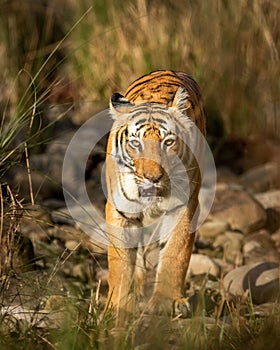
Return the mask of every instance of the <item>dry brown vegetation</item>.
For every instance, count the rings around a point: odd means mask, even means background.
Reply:
[[[238,134],[247,135],[253,132],[263,132],[264,128],[271,132],[279,131],[279,31],[280,9],[279,2],[263,0],[249,1],[245,0],[229,1],[214,0],[197,2],[192,0],[180,2],[139,0],[122,2],[109,0],[101,1],[84,0],[80,1],[65,1],[49,0],[46,7],[42,2],[23,1],[2,1],[1,22],[1,43],[0,47],[1,59],[1,81],[2,89],[1,100],[5,103],[8,99],[11,105],[17,105],[23,95],[27,100],[31,98],[26,91],[32,80],[38,90],[43,91],[56,79],[66,79],[78,86],[79,92],[75,97],[81,102],[93,103],[101,101],[106,103],[113,90],[123,91],[129,83],[137,77],[152,70],[169,68],[183,70],[193,75],[201,85],[209,111],[215,109],[222,117],[229,132]]]
[[[0,0],[0,171],[0,230],[1,255],[0,272],[5,276],[5,268],[11,270],[17,262],[13,250],[17,244],[20,248],[21,238],[17,232],[21,203],[8,187],[2,184],[2,175],[24,156],[28,171],[28,154],[45,139],[39,138],[45,127],[43,109],[50,105],[58,105],[63,108],[60,117],[73,105],[76,109],[75,123],[81,124],[83,111],[88,108],[96,111],[101,106],[106,107],[110,95],[116,91],[124,92],[128,84],[136,78],[155,69],[166,69],[183,70],[194,76],[201,86],[210,122],[214,133],[216,120],[220,118],[224,122],[226,134],[247,137],[252,134],[279,139],[280,131],[279,101],[280,91],[280,4],[278,0],[212,0],[206,1],[136,0],[119,1],[107,0],[51,0],[41,1]],[[4,322],[5,316],[0,318],[0,345],[8,349],[18,348],[75,349],[100,349],[107,348],[132,349],[138,342],[133,322],[124,332],[111,328],[112,315],[102,315],[92,302],[88,310],[81,310],[75,303],[73,315],[65,314],[65,321],[61,330],[39,332],[34,326],[27,329],[23,326],[10,330]],[[232,317],[232,328],[228,330],[223,322],[218,322],[209,333],[201,318],[185,325],[182,332],[172,334],[172,322],[164,320],[163,325],[157,325],[148,331],[146,346],[152,343],[154,348],[165,348],[167,344],[173,348],[228,349],[246,349],[253,345],[256,349],[277,347],[277,323],[279,319],[279,310],[264,324],[254,316],[240,319],[239,310],[232,308],[228,317]],[[32,203],[32,187],[30,193]]]

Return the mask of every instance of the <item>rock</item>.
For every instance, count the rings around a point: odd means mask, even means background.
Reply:
[[[52,198],[48,198],[48,199],[42,201],[41,203],[43,207],[48,209],[49,211],[54,210],[56,210],[65,206],[65,201],[61,199]]]
[[[220,234],[226,231],[229,227],[228,223],[224,221],[212,221],[214,222],[208,221],[201,225],[201,226],[198,231],[199,236],[203,239],[203,238],[208,239],[212,239],[219,235]]]
[[[61,208],[57,210],[55,210],[51,213],[51,217],[54,223],[59,224],[75,225],[75,221],[72,217],[67,208]]]
[[[276,231],[280,226],[280,190],[273,190],[265,192],[256,194],[254,195],[255,199],[266,209],[267,217],[267,221],[266,225],[268,229],[272,232]]]
[[[267,221],[266,226],[269,231],[273,233],[273,232],[277,231],[280,227],[280,205],[279,207],[271,208],[266,209],[267,217]]]
[[[223,249],[224,254],[224,258],[227,262],[234,263],[237,265],[240,265],[242,258],[241,260],[241,255],[242,245],[244,237],[243,234],[237,233],[238,232],[227,231],[222,235],[218,236],[214,242],[213,245],[214,248],[222,247]]]
[[[271,235],[265,230],[260,230],[260,231],[249,235],[245,238],[245,242],[243,248],[243,255],[245,264],[250,264],[254,263],[261,262],[265,259],[266,261],[279,262],[279,254],[276,248],[275,242],[273,240]]]
[[[280,188],[280,165],[275,162],[270,162],[265,164],[259,165],[252,168],[243,174],[240,178],[240,183],[247,189],[249,189],[255,192],[260,192],[265,191],[272,188]]]
[[[216,198],[215,199],[209,216],[209,220],[227,222],[230,226],[232,230],[238,230],[247,233],[263,228],[266,222],[267,217],[264,208],[247,192],[238,186],[235,187],[231,186],[217,186]]]
[[[205,255],[199,254],[192,254],[191,257],[187,274],[189,275],[187,276],[193,275],[210,274],[216,277],[218,277],[220,273],[220,267],[216,261]]]
[[[48,232],[49,236],[53,239],[58,239],[63,242],[69,241],[73,240],[80,241],[80,237],[81,233],[78,229],[72,226],[68,225],[58,225],[60,226],[55,226],[49,229]]]
[[[251,297],[253,303],[260,304],[276,300],[279,295],[279,264],[272,262],[262,262],[256,264],[239,267],[231,271],[224,277],[223,284],[223,288],[225,292],[230,299],[242,298],[248,296],[248,292],[250,291]]]
[[[240,168],[243,172],[247,170],[251,169],[257,166],[262,165],[269,163],[276,163],[280,164],[279,147],[279,139],[277,140],[274,138],[268,137],[264,137],[264,135],[249,135],[244,142],[244,152],[242,158],[239,158]]]
[[[280,229],[279,229],[271,235],[272,240],[275,242],[276,249],[277,247],[279,252],[280,244]]]
[[[254,198],[266,209],[271,208],[275,208],[280,206],[280,190],[270,190],[270,191],[258,193],[254,195]]]
[[[94,242],[90,240],[88,235],[79,229],[75,227],[68,225],[59,225],[61,226],[56,226],[48,230],[48,235],[53,239],[57,239],[64,244],[65,247],[71,250],[74,250],[71,248],[79,248],[78,245],[80,245],[84,248],[95,254],[106,254],[107,250],[107,245],[102,244],[99,242]]]
[[[64,224],[73,225],[80,230],[83,231],[92,242],[100,246],[106,245],[108,242],[106,230],[106,224],[103,213],[97,208],[93,204],[83,205],[82,204],[71,207],[62,209],[52,212],[52,220],[56,223]]]
[[[239,180],[238,176],[233,173],[229,168],[223,166],[219,166],[217,169],[217,181],[220,183],[227,183],[225,184],[234,183],[239,183]]]
[[[275,304],[275,302],[270,302],[258,305],[257,305],[245,315],[249,320],[252,316],[252,310],[253,312],[254,317],[262,318],[265,317],[270,317],[271,315],[279,312],[279,304]]]
[[[21,222],[21,224],[26,221],[29,222],[33,222],[40,223],[41,227],[49,227],[49,226],[51,222],[51,218],[49,213],[48,210],[37,204],[31,205],[32,204],[28,204],[23,206],[23,216]]]

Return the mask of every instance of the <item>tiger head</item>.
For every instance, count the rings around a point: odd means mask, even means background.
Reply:
[[[130,204],[148,202],[154,199],[159,203],[170,197],[172,184],[176,176],[177,197],[187,191],[180,186],[180,178],[186,180],[186,168],[191,159],[187,156],[187,143],[186,136],[192,133],[193,123],[188,116],[188,109],[190,105],[187,92],[183,87],[179,87],[174,97],[168,105],[151,102],[131,102],[125,97],[117,93],[112,95],[110,103],[110,110],[114,121],[108,145],[108,152],[112,157],[117,165],[115,169],[115,175],[118,179],[115,195],[119,202],[117,206],[127,206],[129,200]]]

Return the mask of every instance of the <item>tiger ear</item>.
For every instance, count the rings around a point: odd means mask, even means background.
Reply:
[[[114,93],[111,97],[110,102],[110,110],[114,119],[118,117],[119,115],[124,114],[129,112],[134,105],[124,96],[118,93]]]
[[[186,89],[181,86],[180,86],[176,92],[172,99],[169,103],[169,107],[174,107],[178,109],[182,112],[184,112],[190,107],[191,103],[189,99],[189,95],[186,90]]]

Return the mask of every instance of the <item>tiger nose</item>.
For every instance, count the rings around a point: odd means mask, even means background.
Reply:
[[[146,173],[144,176],[146,179],[153,183],[158,183],[161,179],[163,177],[163,173],[160,169],[158,172],[154,173]]]
[[[163,168],[160,163],[151,159],[139,158],[138,158],[134,160],[134,163],[136,168],[136,172],[140,178],[148,180],[151,183],[157,183],[160,181],[164,174],[164,172]]]

